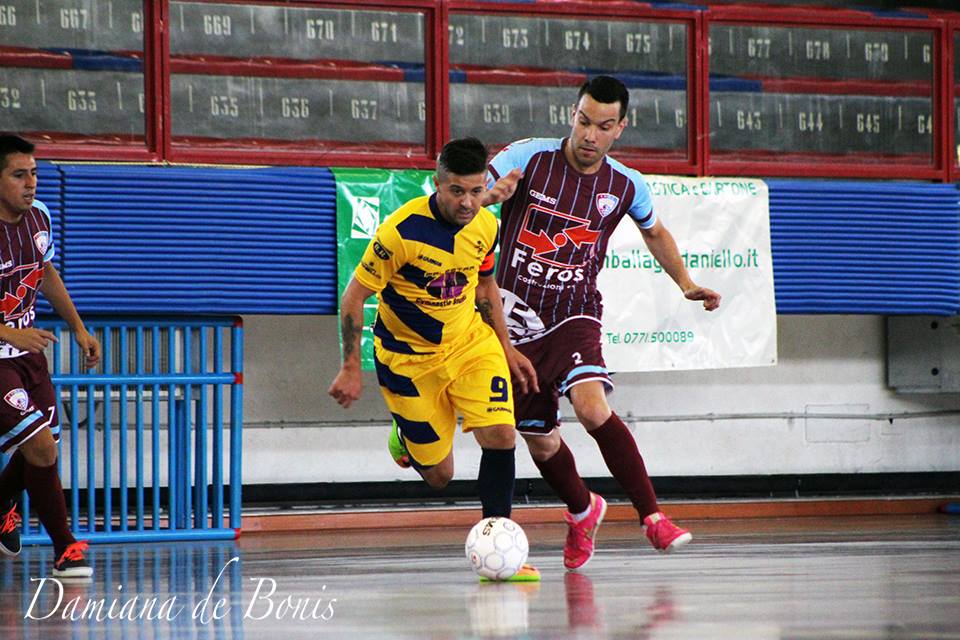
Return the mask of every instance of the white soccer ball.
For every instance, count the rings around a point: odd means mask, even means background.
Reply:
[[[529,546],[527,538],[520,525],[508,518],[500,517],[490,517],[482,520],[475,525],[468,534],[465,545],[465,554],[477,574],[491,580],[506,580],[518,572],[528,557]]]

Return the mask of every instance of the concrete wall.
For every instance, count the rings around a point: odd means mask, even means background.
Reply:
[[[960,411],[960,394],[899,395],[885,387],[885,330],[882,316],[779,316],[779,363],[776,367],[616,375],[611,403],[632,429],[652,475],[710,475],[960,471],[960,415],[935,415],[942,412]],[[246,316],[244,483],[257,483],[415,480],[415,473],[396,468],[386,452],[387,416],[373,373],[364,374],[364,396],[351,410],[343,410],[325,393],[340,365],[336,318],[329,316]],[[576,455],[582,476],[608,476],[594,443],[576,423],[568,423],[562,431]],[[476,476],[480,451],[471,437],[461,435],[456,443],[457,478],[468,479]],[[521,443],[518,448],[518,477],[539,477]],[[561,409],[565,418],[573,417],[569,404],[564,400]]]

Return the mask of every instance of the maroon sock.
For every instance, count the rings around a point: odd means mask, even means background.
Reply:
[[[36,510],[38,517],[53,541],[55,554],[58,559],[68,546],[76,541],[69,529],[64,495],[56,464],[46,467],[39,467],[26,463],[25,468],[25,483],[32,507]]]
[[[611,472],[614,478],[626,492],[639,514],[641,519],[652,513],[659,511],[655,493],[635,441],[628,428],[616,414],[612,413],[606,422],[598,428],[588,432],[597,442],[607,467]]]
[[[552,457],[545,461],[534,461],[544,479],[567,506],[569,511],[574,514],[581,513],[590,506],[590,493],[577,471],[575,460],[572,453],[562,439],[560,448]]]
[[[19,501],[20,495],[24,488],[24,475],[25,459],[18,448],[9,459],[6,465],[0,473],[0,510],[5,510],[9,500],[14,500]]]

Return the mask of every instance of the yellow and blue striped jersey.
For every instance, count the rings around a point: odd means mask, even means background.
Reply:
[[[448,223],[441,216],[434,195],[414,198],[396,210],[381,223],[355,271],[358,282],[377,293],[379,304],[374,330],[376,347],[399,353],[431,353],[470,331],[481,319],[475,307],[475,292],[479,275],[490,276],[494,270],[494,253],[497,237],[497,221],[492,213],[483,208],[470,223],[462,227]]]

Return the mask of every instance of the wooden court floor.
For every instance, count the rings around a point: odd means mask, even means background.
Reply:
[[[651,550],[634,523],[616,522],[601,527],[597,556],[579,573],[566,573],[561,566],[562,525],[525,526],[533,545],[531,559],[544,573],[541,585],[479,584],[463,559],[461,527],[303,532],[246,535],[236,542],[102,545],[90,549],[96,573],[90,583],[56,583],[49,579],[49,547],[26,548],[19,559],[0,558],[0,639],[170,638],[280,639],[295,638],[545,638],[712,638],[759,639],[960,638],[960,516],[934,515],[845,517],[684,521],[695,534],[695,542],[679,553],[665,556]]]

